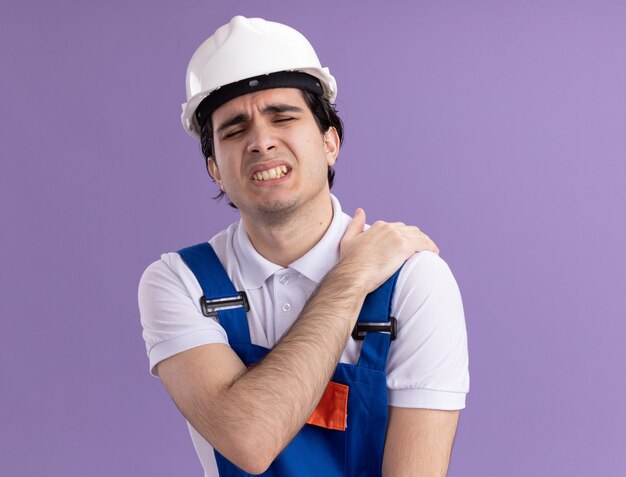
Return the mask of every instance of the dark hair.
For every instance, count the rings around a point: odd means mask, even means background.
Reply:
[[[324,97],[315,95],[308,91],[301,90],[306,103],[313,115],[319,128],[321,133],[328,131],[331,127],[336,129],[340,142],[340,147],[343,142],[344,129],[343,128],[343,123],[337,113],[335,105],[331,103]],[[214,156],[213,141],[213,129],[210,117],[201,128],[201,140],[200,142],[202,153],[205,158],[205,163],[208,172],[208,160]],[[332,188],[334,180],[335,172],[333,168],[329,165],[327,177],[328,177],[329,188]],[[225,196],[225,192],[221,190],[214,198],[218,200]],[[228,200],[229,205],[235,208],[237,207]]]

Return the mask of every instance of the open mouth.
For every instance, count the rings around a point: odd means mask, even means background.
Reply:
[[[289,171],[286,165],[281,165],[273,168],[257,172],[252,175],[253,181],[264,181],[281,178],[286,175]]]

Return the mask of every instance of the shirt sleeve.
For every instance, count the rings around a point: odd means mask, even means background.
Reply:
[[[391,345],[387,368],[389,406],[449,410],[464,409],[465,397],[469,389],[468,348],[463,306],[459,289],[451,270],[443,259],[433,252],[420,252],[409,259],[399,275],[392,303],[392,315],[398,319],[398,337]]]
[[[156,366],[159,362],[176,354],[201,345],[215,343],[228,343],[227,336],[224,330],[215,319],[205,317],[201,312],[199,300],[203,293],[200,286],[192,273],[177,253],[163,254],[161,259],[151,264],[144,272],[139,283],[138,297],[141,320],[151,374],[158,377]]]

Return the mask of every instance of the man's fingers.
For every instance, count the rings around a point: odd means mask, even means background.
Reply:
[[[416,227],[412,231],[413,236],[416,241],[417,248],[416,251],[417,252],[426,250],[439,254],[440,250],[434,242],[429,236],[422,232]]]
[[[354,218],[350,223],[343,237],[345,239],[349,239],[358,235],[363,232],[365,224],[366,218],[364,210],[360,208],[357,208],[354,214]]]
[[[403,238],[404,242],[409,249],[413,249],[414,252],[429,251],[439,254],[440,250],[431,238],[417,227],[405,225],[401,223],[393,223],[392,225],[394,230],[399,233]]]

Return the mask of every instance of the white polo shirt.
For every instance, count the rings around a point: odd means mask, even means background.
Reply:
[[[398,278],[392,304],[392,314],[398,321],[397,339],[392,343],[387,364],[387,383],[389,406],[451,410],[464,408],[469,385],[467,338],[461,296],[456,282],[447,264],[434,252],[420,252],[411,257],[404,266]],[[252,343],[271,349],[298,317],[307,300],[327,274],[339,262],[339,243],[352,217],[343,213],[337,199],[332,194],[333,219],[325,235],[309,252],[286,268],[270,262],[260,255],[251,244],[242,221],[233,224],[209,240],[236,289],[246,292],[250,305],[248,319]],[[139,287],[139,306],[151,373],[156,376],[155,366],[164,359],[197,346],[212,343],[229,343],[226,333],[216,320],[204,317],[198,302],[203,293],[196,279],[177,253],[167,253],[148,267],[142,276]],[[207,476],[218,476],[212,447],[189,425],[193,441]],[[362,342],[350,339],[339,361],[343,363],[356,364]]]

